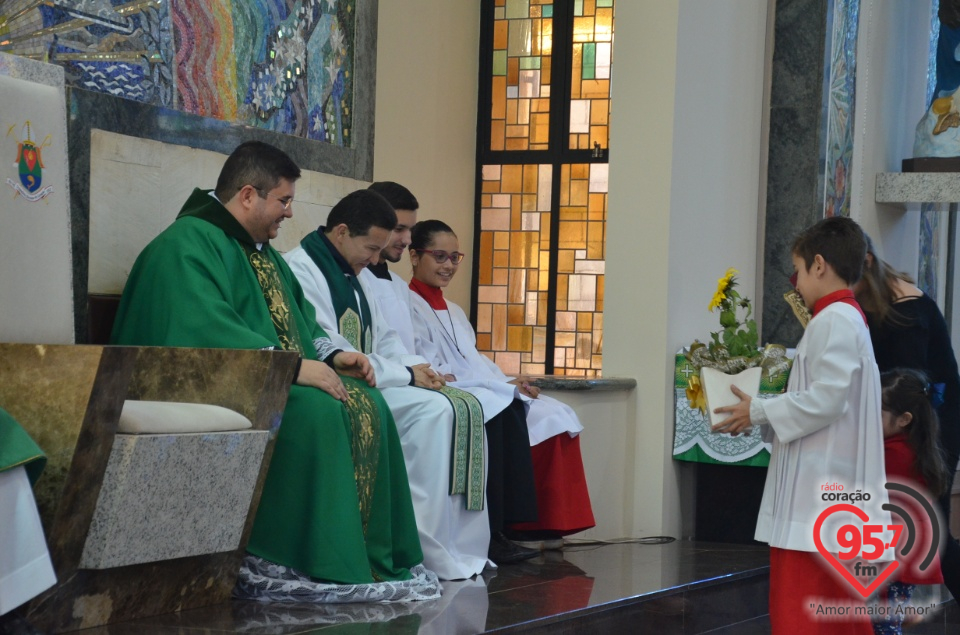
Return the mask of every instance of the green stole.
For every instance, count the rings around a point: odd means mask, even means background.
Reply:
[[[39,477],[46,463],[46,458],[44,454],[23,428],[4,410],[0,407],[0,472],[23,466],[32,485]]]
[[[372,353],[372,337],[370,323],[371,311],[357,276],[351,271],[346,271],[349,267],[340,256],[319,229],[308,234],[301,240],[301,245],[321,271],[327,280],[335,313],[338,321],[338,332],[358,351],[368,354]]]
[[[450,495],[464,494],[466,509],[478,511],[483,509],[484,489],[484,453],[483,449],[484,429],[482,406],[473,395],[457,388],[445,386],[438,391],[450,401],[455,415],[453,440],[451,450]],[[341,335],[357,350],[368,354],[372,352],[372,336],[369,318],[371,314],[368,301],[356,275],[345,273],[347,265],[320,229],[302,238],[301,245],[323,274],[328,284]]]
[[[292,314],[293,303],[274,263],[268,255],[272,250],[266,242],[259,251],[252,238],[239,222],[218,200],[206,194],[215,205],[204,204],[191,208],[185,206],[178,216],[193,216],[211,223],[239,242],[244,251],[262,290],[265,302],[282,348],[312,359],[303,346],[303,340]],[[381,439],[378,433],[381,427],[379,410],[360,381],[351,381],[347,377],[343,382],[348,394],[348,401],[344,406],[350,422],[351,432],[351,448],[357,492],[359,497],[362,526],[365,535],[372,509],[371,503],[377,478]],[[196,189],[190,201],[198,194]]]
[[[458,388],[443,386],[439,390],[449,401],[454,411],[454,431],[451,450],[450,495],[465,494],[465,509],[478,511],[483,509],[484,491],[484,423],[482,406],[475,396]]]

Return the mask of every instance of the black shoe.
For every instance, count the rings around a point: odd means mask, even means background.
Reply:
[[[504,565],[524,561],[541,555],[539,551],[522,547],[512,542],[501,532],[496,532],[492,535],[488,553],[488,558],[498,565]]]

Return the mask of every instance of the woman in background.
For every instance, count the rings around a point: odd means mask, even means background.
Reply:
[[[879,258],[869,237],[865,236],[867,243],[867,254],[862,278],[855,288],[856,298],[867,316],[876,359],[880,371],[884,372],[899,368],[910,368],[922,371],[929,379],[935,393],[933,400],[940,422],[940,442],[948,470],[948,482],[944,493],[938,500],[944,521],[949,531],[950,507],[950,493],[960,455],[960,375],[946,323],[938,305],[914,284],[909,275],[898,271]],[[960,598],[960,546],[952,536],[948,536],[942,553],[941,564],[944,582],[955,599]]]

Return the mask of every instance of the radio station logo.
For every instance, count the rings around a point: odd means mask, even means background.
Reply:
[[[832,483],[821,486],[821,500],[834,503],[819,513],[813,529],[813,539],[819,553],[849,587],[866,600],[886,583],[893,582],[905,572],[922,574],[938,564],[937,556],[944,534],[939,516],[929,500],[921,491],[905,483],[889,482],[885,484],[889,501],[879,507],[891,514],[890,523],[885,525],[871,517],[865,506],[876,511],[876,506],[867,505],[871,499],[870,492],[845,492],[842,485]],[[932,611],[934,607],[902,607],[829,605],[822,603],[818,605],[811,604],[810,611],[816,615],[839,616],[844,614],[869,615],[907,611],[921,614],[925,611]],[[839,551],[834,552],[823,543],[827,537],[831,545],[839,545]]]

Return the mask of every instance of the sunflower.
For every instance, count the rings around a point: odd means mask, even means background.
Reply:
[[[711,312],[720,307],[724,301],[728,299],[727,293],[734,283],[734,278],[738,271],[730,267],[722,278],[718,279],[717,289],[707,309]]]

